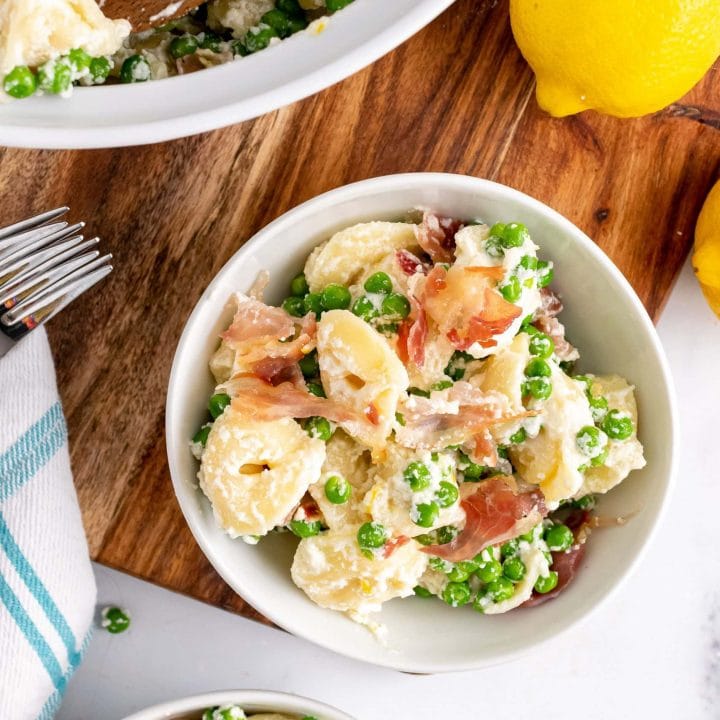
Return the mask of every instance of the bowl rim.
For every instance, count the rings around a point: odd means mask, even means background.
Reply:
[[[313,95],[347,78],[373,63],[403,43],[447,9],[456,0],[416,0],[415,5],[398,20],[387,25],[384,30],[358,45],[349,52],[299,78],[282,83],[267,91],[233,102],[218,105],[210,109],[146,122],[86,125],[82,127],[28,127],[21,124],[4,124],[0,104],[0,134],[3,146],[33,149],[91,149],[136,146],[182,138],[225,127],[258,117]],[[110,91],[118,103],[130,102],[132,92],[143,86],[119,85],[94,88],[76,88],[76,92],[84,94],[101,91]],[[154,81],[166,87],[174,84],[179,92],[193,74]],[[222,69],[232,65],[228,63],[199,71],[211,82]],[[36,98],[24,101],[72,102],[72,98],[65,100]]]
[[[319,701],[290,693],[264,690],[243,689],[237,690],[214,691],[162,702],[135,712],[123,719],[126,720],[166,720],[176,714],[203,710],[209,707],[233,703],[242,705],[248,703],[267,704],[269,708],[275,706],[277,712],[305,713],[310,712],[323,714],[322,720],[353,720],[353,718],[336,708]]]
[[[677,477],[678,463],[679,424],[675,388],[666,354],[647,311],[627,279],[599,246],[586,234],[561,214],[540,201],[510,186],[473,176],[450,173],[422,172],[385,175],[354,182],[328,191],[312,198],[289,210],[265,226],[243,244],[220,269],[198,300],[187,320],[176,349],[169,378],[166,406],[166,448],[174,492],[193,535],[207,558],[224,581],[247,602],[273,622],[292,634],[332,651],[370,664],[408,672],[435,673],[473,670],[500,664],[522,656],[585,622],[615,595],[637,568],[665,517]],[[543,214],[562,232],[574,242],[578,242],[607,270],[635,308],[638,321],[644,325],[663,378],[662,388],[670,414],[668,427],[669,459],[665,488],[657,510],[631,561],[601,599],[558,631],[535,638],[519,649],[496,652],[492,660],[426,664],[420,668],[411,662],[370,661],[351,647],[339,649],[326,640],[312,637],[288,617],[281,617],[275,612],[260,608],[252,588],[244,587],[241,595],[215,560],[210,542],[206,543],[189,499],[184,497],[181,474],[175,459],[182,450],[174,444],[171,421],[175,414],[175,397],[173,392],[180,359],[189,343],[188,329],[222,276],[242,258],[263,243],[265,237],[275,235],[277,230],[294,224],[299,217],[323,212],[344,199],[393,190],[418,188],[439,183],[450,193],[454,187],[466,190],[472,185],[479,195],[486,191],[506,193]]]

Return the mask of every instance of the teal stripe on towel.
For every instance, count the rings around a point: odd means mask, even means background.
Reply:
[[[79,653],[76,648],[75,637],[63,614],[58,607],[43,583],[17,544],[1,512],[0,513],[0,544],[20,577],[35,598],[61,638],[67,650],[69,664],[73,665]]]
[[[67,438],[67,431],[60,403],[58,401],[7,450],[0,457],[0,503],[8,499],[32,478],[55,454],[65,442]]]
[[[24,609],[16,595],[6,581],[2,574],[0,574],[0,599],[5,605],[18,626],[35,652],[48,673],[57,691],[63,693],[67,684],[67,680],[64,676],[60,665],[51,648]]]
[[[63,696],[63,691],[56,690],[49,697],[36,720],[52,720],[56,713],[61,703]],[[68,681],[84,657],[86,651],[92,636],[92,625],[84,640],[76,663],[70,666],[65,673],[65,680]]]

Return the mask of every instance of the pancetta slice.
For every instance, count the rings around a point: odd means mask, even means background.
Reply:
[[[417,227],[416,232],[418,244],[430,257],[434,263],[450,263],[454,261],[455,235],[462,227],[462,223],[457,220],[441,216],[426,210],[423,214],[422,223]]]

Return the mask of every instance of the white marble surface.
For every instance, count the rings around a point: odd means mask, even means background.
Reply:
[[[304,694],[335,705],[363,720],[426,720],[451,717],[508,720],[541,716],[555,720],[602,720],[632,718],[707,720],[720,718],[720,554],[716,550],[720,529],[716,516],[720,503],[720,474],[716,457],[720,376],[720,323],[705,306],[688,264],[684,270],[658,327],[675,375],[681,410],[682,453],[680,474],[666,519],[644,562],[627,584],[585,624],[519,661],[484,671],[440,676],[409,676],[348,660],[285,634],[96,565],[100,603],[120,604],[132,611],[133,625],[125,635],[113,636],[98,629],[83,665],[73,680],[58,716],[59,720],[118,719],[144,706],[185,695],[217,689],[242,688],[276,689]]]

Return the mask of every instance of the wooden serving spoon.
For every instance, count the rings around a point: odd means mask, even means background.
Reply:
[[[104,14],[111,19],[127,19],[131,24],[133,31],[141,31],[151,29],[162,25],[173,19],[184,16],[191,10],[202,4],[206,0],[103,0],[99,0],[99,4]]]

